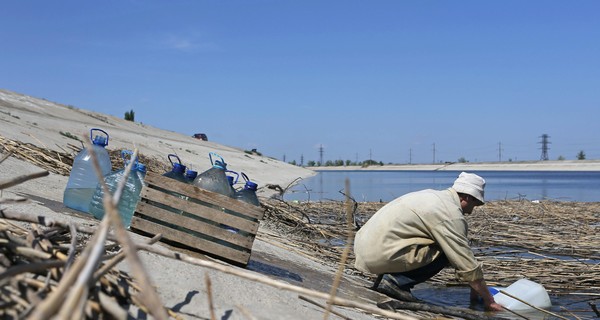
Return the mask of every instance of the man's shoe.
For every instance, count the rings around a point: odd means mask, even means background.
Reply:
[[[399,287],[387,278],[387,276],[384,276],[378,286],[375,290],[390,297],[401,301],[410,302],[418,302],[418,299],[412,295],[410,291],[404,290]]]

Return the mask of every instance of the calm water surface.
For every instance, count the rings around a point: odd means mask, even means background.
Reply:
[[[349,171],[321,171],[315,176],[301,181],[285,194],[284,199],[289,200],[344,200],[344,188],[346,177],[350,182],[350,195],[357,201],[380,201],[387,202],[406,193],[424,189],[444,189],[450,187],[461,171]],[[486,200],[512,200],[517,199],[592,202],[600,202],[600,172],[546,171],[534,171],[530,172],[516,171],[469,171],[483,177],[487,182],[485,192]]]

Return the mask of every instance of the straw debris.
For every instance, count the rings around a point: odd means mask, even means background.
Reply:
[[[536,202],[521,200],[517,201],[490,201],[467,217],[470,227],[470,236],[477,258],[483,262],[486,279],[489,285],[506,286],[519,279],[525,277],[542,284],[552,293],[563,294],[570,292],[598,292],[600,288],[600,253],[597,249],[600,245],[600,203],[583,203],[548,201]],[[277,240],[293,250],[333,264],[341,254],[348,230],[345,226],[344,203],[335,201],[319,202],[290,202],[277,199],[264,199],[263,204],[266,210],[264,223],[272,230],[277,230],[286,237]],[[386,203],[356,203],[354,218],[358,227]],[[431,280],[441,285],[465,285],[456,282],[452,268],[448,268]],[[354,257],[351,253],[346,264],[346,273],[362,274],[353,267]],[[373,275],[363,274],[373,279]]]

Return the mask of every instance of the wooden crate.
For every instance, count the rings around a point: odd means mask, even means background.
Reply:
[[[162,241],[170,245],[217,258],[241,266],[246,266],[250,258],[253,243],[264,211],[259,207],[219,194],[212,192],[156,174],[148,173],[145,179],[146,185],[141,192],[141,199],[136,208],[130,227],[132,231],[146,235],[163,234]],[[237,229],[237,233],[231,232],[226,226]]]

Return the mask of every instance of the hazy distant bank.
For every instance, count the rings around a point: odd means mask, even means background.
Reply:
[[[561,160],[559,161],[530,161],[508,162],[493,162],[471,163],[450,163],[428,164],[415,164],[372,166],[365,167],[355,166],[337,166],[307,167],[316,171],[339,170],[362,170],[366,171],[373,170],[417,171],[423,170],[428,171],[501,171],[600,171],[600,160]]]

